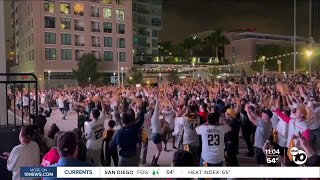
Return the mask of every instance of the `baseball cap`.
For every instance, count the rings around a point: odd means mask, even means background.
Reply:
[[[71,155],[75,152],[77,146],[77,142],[75,134],[73,132],[67,131],[69,132],[64,132],[60,135],[59,135],[57,143],[57,147],[62,156],[66,156]]]
[[[266,114],[269,118],[272,118],[273,114],[273,112],[269,109],[265,109],[261,111]]]
[[[225,111],[232,117],[236,117],[236,111],[235,113],[234,109],[230,108]]]

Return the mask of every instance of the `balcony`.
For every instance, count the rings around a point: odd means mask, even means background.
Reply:
[[[91,40],[92,44],[92,47],[100,47],[100,38],[96,36],[92,36]]]
[[[99,12],[92,12],[91,15],[91,17],[100,17],[99,14]]]
[[[75,45],[78,46],[84,46],[85,45],[84,40],[84,36],[82,35],[75,35]]]
[[[100,13],[100,11],[98,7],[91,7],[91,17],[100,17],[99,11]]]
[[[92,47],[100,47],[100,44],[92,44]]]
[[[92,27],[91,32],[100,32],[100,29],[93,28]]]
[[[100,32],[100,26],[99,22],[91,21],[91,32]]]
[[[76,20],[75,21],[75,30],[78,31],[84,31],[84,21]]]

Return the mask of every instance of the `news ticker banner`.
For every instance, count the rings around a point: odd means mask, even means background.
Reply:
[[[28,178],[52,177],[63,178],[320,178],[320,167],[21,167],[20,176]]]

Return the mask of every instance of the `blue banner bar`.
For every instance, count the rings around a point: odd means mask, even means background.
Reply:
[[[20,170],[20,177],[29,178],[35,178],[52,177],[57,177],[57,168],[55,167],[21,167]]]

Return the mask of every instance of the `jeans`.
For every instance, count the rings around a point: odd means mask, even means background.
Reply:
[[[147,141],[143,141],[138,144],[138,153],[140,156],[138,157],[139,159],[140,164],[144,164],[148,163],[146,162],[148,147],[148,139]]]
[[[68,111],[69,110],[63,110],[63,119],[67,119],[66,118]]]
[[[213,164],[207,163],[208,168],[209,167],[222,167],[223,165],[223,161],[222,162],[215,164]],[[202,167],[204,163],[204,161],[201,157],[200,159],[200,166]],[[198,180],[202,180],[209,179],[211,178],[199,178]],[[210,179],[212,180],[220,180],[220,178],[212,178]]]
[[[133,157],[127,158],[119,156],[119,167],[134,166],[138,166],[138,155],[134,155]]]

